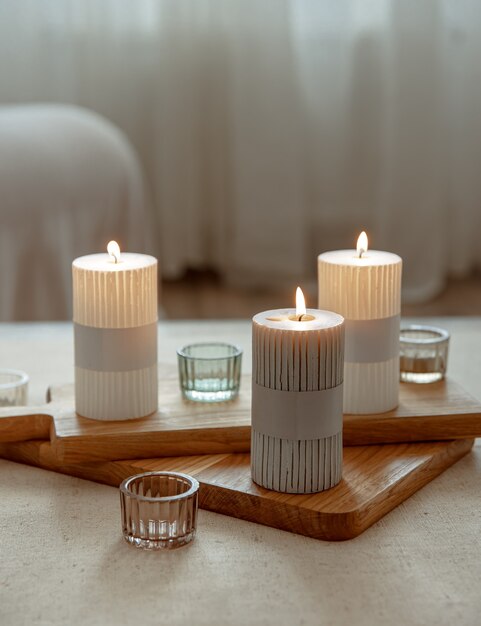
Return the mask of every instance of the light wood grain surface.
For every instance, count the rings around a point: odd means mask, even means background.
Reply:
[[[251,480],[250,454],[206,455],[118,461],[91,462],[79,464],[60,462],[50,442],[30,441],[0,444],[0,457],[75,476],[117,486],[127,477],[147,471],[177,471],[195,476],[200,484],[199,506],[208,510],[322,540],[341,541],[356,537],[470,451],[474,441],[460,439],[447,442],[438,442],[349,447],[344,449],[342,481],[335,487],[326,491],[304,495],[281,493],[262,488]]]
[[[164,364],[160,369],[159,394],[159,412],[144,419],[115,422],[90,420],[79,416],[74,412],[74,389],[72,384],[50,388],[49,403],[37,406],[0,408],[0,442],[16,442],[37,439],[52,441],[52,450],[60,462],[69,464],[82,462],[196,454],[213,454],[250,451],[251,441],[251,375],[242,376],[240,396],[228,403],[197,403],[185,401],[181,398],[175,366]],[[481,436],[481,403],[468,394],[458,382],[448,379],[431,385],[400,384],[400,406],[388,413],[369,415],[345,415],[343,422],[343,441],[346,446],[386,443],[446,440]]]
[[[192,624],[361,624],[396,624],[476,625],[481,613],[479,582],[481,575],[481,450],[477,448],[359,537],[347,543],[325,543],[201,510],[198,537],[191,547],[169,554],[153,555],[127,548],[121,538],[117,489],[5,461],[0,461],[0,553],[0,624],[22,624]],[[42,403],[47,385],[73,381],[72,334],[70,324],[0,325],[0,366],[24,369],[32,376],[30,402]],[[452,330],[449,371],[474,397],[481,398],[481,319],[429,320]],[[250,368],[250,323],[184,323],[161,324],[159,353],[162,361],[175,363],[175,347],[190,340],[221,339],[240,343],[245,349],[244,372]]]

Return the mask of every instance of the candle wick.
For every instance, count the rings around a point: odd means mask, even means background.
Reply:
[[[362,256],[365,251],[361,248],[359,252],[358,258],[362,258]]]
[[[297,321],[302,321],[302,319],[304,316],[304,314],[300,314],[297,319]]]

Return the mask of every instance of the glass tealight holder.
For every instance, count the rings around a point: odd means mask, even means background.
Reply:
[[[401,329],[400,334],[400,378],[402,382],[419,383],[432,383],[443,379],[446,374],[449,342],[449,334],[446,330],[431,326],[411,325]]]
[[[178,359],[180,387],[185,399],[200,402],[216,402],[233,400],[239,394],[242,352],[238,346],[225,343],[198,343],[185,346],[177,351]]]
[[[29,378],[27,374],[19,370],[7,369],[0,369],[0,407],[15,406],[24,406],[27,404],[28,394],[28,386]]]
[[[164,549],[176,549],[192,542],[196,534],[199,483],[196,479],[185,474],[174,472],[159,471],[135,475],[124,480],[120,486],[120,495],[123,537],[128,544],[138,548],[155,550]]]

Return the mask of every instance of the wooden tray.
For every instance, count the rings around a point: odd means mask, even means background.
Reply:
[[[181,398],[176,377],[162,379],[159,384],[160,409],[158,413],[145,419],[119,422],[101,422],[78,417],[73,410],[73,385],[51,389],[51,403],[38,407],[17,407],[0,410],[0,442],[26,441],[33,439],[51,440],[54,452],[62,463],[79,463],[92,461],[240,452],[248,452],[250,448],[250,377],[243,377],[240,398],[229,403],[209,404],[186,402]],[[448,380],[428,385],[400,384],[400,405],[395,411],[376,415],[362,416],[344,415],[344,444],[351,445],[439,440],[481,436],[481,405],[454,382]]]
[[[60,463],[50,443],[35,441],[5,444],[0,444],[0,456],[5,458],[88,479],[117,486],[125,477],[145,471],[160,470],[173,470],[185,472],[196,477],[200,483],[200,506],[205,509],[315,538],[327,540],[346,540],[357,536],[467,453],[474,441],[462,439],[448,442],[403,444],[344,448],[343,480],[338,486],[325,492],[306,496],[275,493],[257,486],[250,479],[249,454],[234,454],[94,463],[79,465],[67,465]]]

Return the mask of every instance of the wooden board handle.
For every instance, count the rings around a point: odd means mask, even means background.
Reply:
[[[0,409],[0,442],[19,442],[33,439],[50,440],[50,430],[52,423],[52,416],[45,412],[45,407],[12,407]]]

